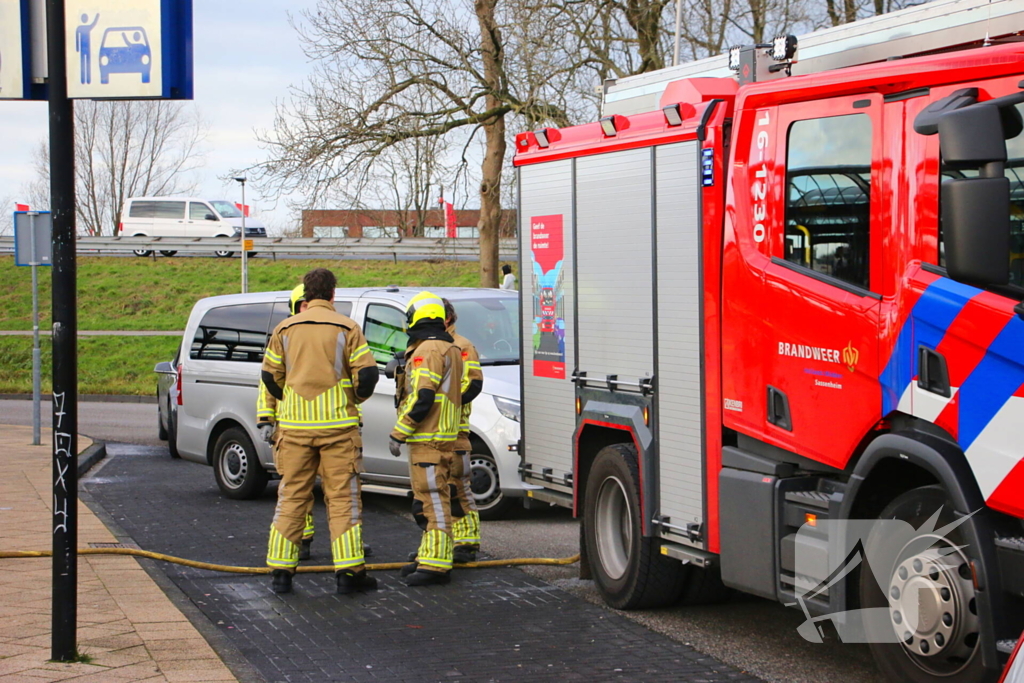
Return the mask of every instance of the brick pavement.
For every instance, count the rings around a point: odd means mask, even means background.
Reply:
[[[232,681],[236,680],[207,642],[132,557],[83,556],[79,558],[78,649],[92,658],[90,663],[63,664],[50,662],[50,623],[51,559],[0,559],[0,683],[63,681],[126,683],[130,681]],[[45,433],[43,446],[31,446],[31,427],[0,426],[0,550],[49,549],[51,535],[50,526],[52,504],[49,434]],[[79,504],[79,543],[109,543],[117,541],[85,504]],[[79,438],[81,448],[89,447],[89,439]]]
[[[267,576],[226,575],[163,564],[159,566],[226,638],[268,681],[592,681],[747,681],[753,679],[715,659],[515,569],[456,570],[451,586],[408,589],[395,572],[378,572],[381,590],[367,595],[337,596],[330,575],[298,575],[295,593],[281,596],[271,593]],[[170,459],[158,448],[116,446],[107,462],[83,486],[120,528],[146,549],[199,560],[250,566],[262,564],[275,498],[274,485],[257,501],[230,501],[218,493],[210,467]],[[419,531],[406,519],[386,511],[374,495],[366,495],[365,540],[373,546],[377,561],[399,561],[416,546]],[[321,534],[313,545],[314,564],[329,563],[327,539]],[[326,532],[324,508],[319,500],[315,512],[318,529]]]

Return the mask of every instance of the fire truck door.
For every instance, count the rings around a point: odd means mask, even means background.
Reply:
[[[774,168],[775,186],[786,188],[772,198],[781,205],[768,212],[777,218],[769,227],[771,260],[765,265],[763,299],[759,307],[767,327],[763,363],[766,373],[762,389],[766,403],[763,438],[770,443],[831,466],[842,468],[863,436],[880,417],[878,329],[881,297],[872,289],[871,262],[876,257],[887,212],[885,193],[880,191],[883,163],[881,97],[861,96],[779,106]]]

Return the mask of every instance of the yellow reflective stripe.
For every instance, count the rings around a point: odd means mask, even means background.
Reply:
[[[268,347],[265,351],[265,358],[276,364],[281,364],[282,357],[271,350]]]
[[[357,426],[359,422],[358,418],[350,418],[345,420],[333,421],[288,421],[281,419],[277,421],[279,426],[286,428],[299,429],[314,429],[351,426]]]
[[[363,344],[355,349],[350,356],[350,364],[354,364],[356,360],[369,353],[370,351],[367,344]]]
[[[404,434],[409,435],[413,433],[413,428],[400,422],[395,425],[396,430]]]
[[[294,568],[298,563],[298,557],[299,549],[297,545],[291,542],[286,538],[272,525],[269,536],[268,545],[268,550],[266,562],[268,566],[283,568]]]
[[[334,568],[339,569],[362,565],[364,561],[361,525],[357,524],[351,528],[332,542],[332,556]]]

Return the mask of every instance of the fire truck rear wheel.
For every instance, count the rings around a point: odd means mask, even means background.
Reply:
[[[592,576],[606,602],[616,609],[634,609],[672,604],[678,600],[685,586],[686,574],[683,564],[660,555],[658,539],[644,537],[641,530],[639,496],[639,476],[636,450],[632,445],[617,444],[605,447],[598,453],[588,476],[586,487],[584,528],[588,562]]]
[[[899,539],[901,549],[892,548],[892,566],[861,568],[859,578],[861,608],[887,610],[889,618],[883,623],[865,623],[873,657],[887,679],[923,683],[955,680],[959,683],[979,683],[995,679],[995,674],[982,666],[979,650],[979,617],[969,561],[963,533],[958,527],[940,536],[931,532],[928,520],[941,509],[934,530],[940,529],[954,520],[952,504],[941,486],[929,486],[913,489],[895,498],[879,515],[879,519],[903,520],[919,531],[910,539]],[[877,529],[867,539],[865,554],[868,558],[879,557],[877,549],[890,536]],[[894,633],[899,642],[892,642]]]

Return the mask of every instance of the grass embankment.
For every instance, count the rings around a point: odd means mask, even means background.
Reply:
[[[194,302],[203,297],[239,292],[240,268],[238,259],[85,257],[78,258],[78,325],[80,330],[183,330]],[[433,287],[478,285],[478,263],[451,260],[446,262],[323,260],[277,260],[261,257],[249,261],[249,291],[290,290],[309,269],[327,266],[338,276],[338,287],[399,285]],[[171,359],[180,340],[176,337],[79,337],[79,392],[84,393],[151,395],[155,387],[154,363]],[[31,269],[14,266],[13,257],[3,256],[0,262],[0,330],[31,330]],[[0,393],[31,393],[31,336],[19,337],[0,337]],[[40,269],[40,322],[43,330],[50,328],[50,284],[49,269]],[[42,349],[44,388],[46,392],[50,370],[50,342],[44,338]]]

